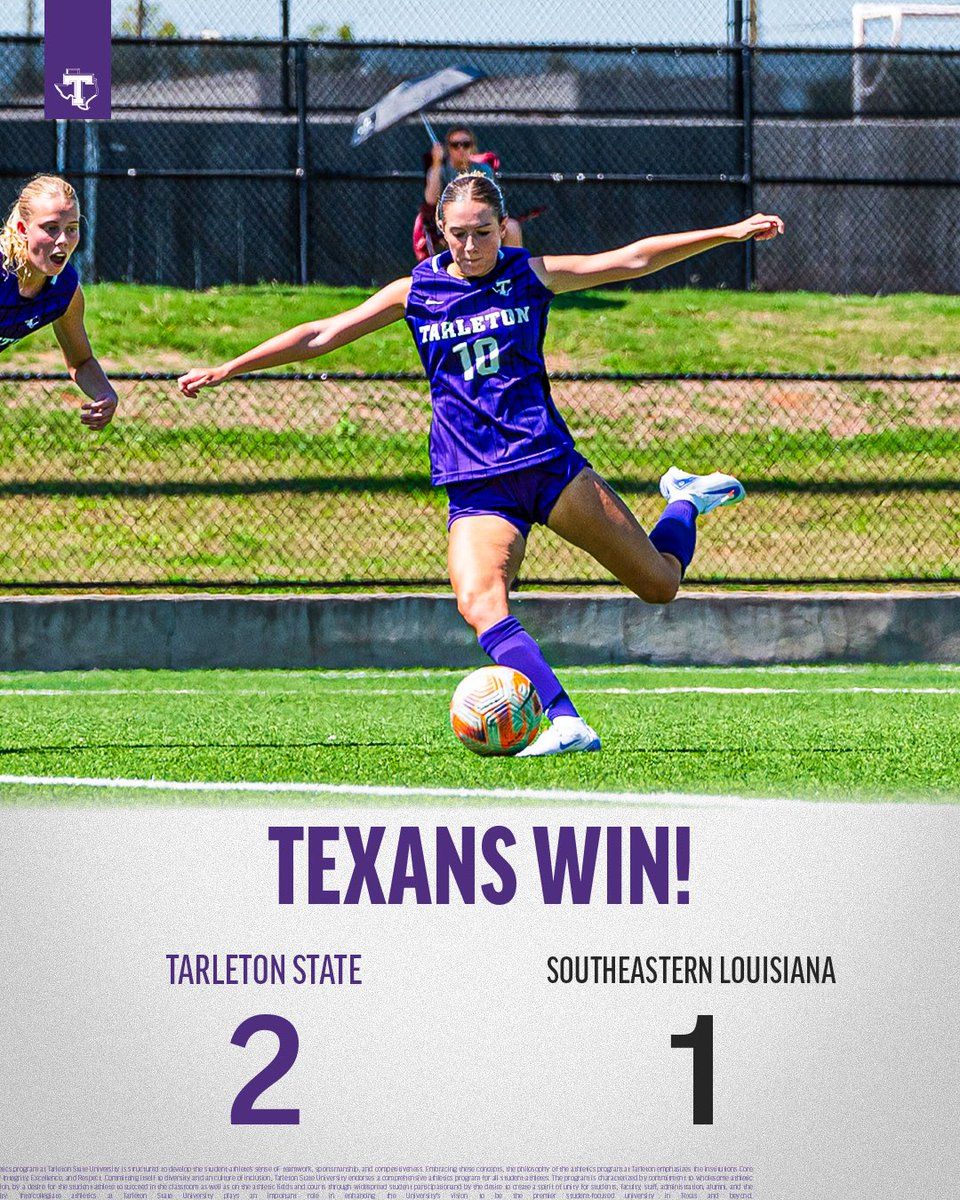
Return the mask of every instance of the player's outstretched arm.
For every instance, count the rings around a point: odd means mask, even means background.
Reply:
[[[409,277],[392,282],[360,305],[331,318],[299,325],[266,341],[227,363],[217,367],[192,369],[178,379],[180,393],[190,397],[196,396],[201,388],[216,385],[238,374],[310,359],[323,355],[403,318],[411,281]]]
[[[111,421],[118,404],[118,396],[92,351],[84,322],[84,300],[81,288],[78,286],[64,315],[53,323],[53,329],[61,348],[68,371],[75,384],[84,392],[88,399],[81,407],[80,419],[84,425],[95,431],[102,429]]]
[[[784,232],[783,221],[777,216],[757,214],[738,223],[719,228],[653,236],[617,249],[590,255],[545,256],[531,261],[531,266],[543,283],[555,293],[568,292],[631,279],[650,274],[700,253],[725,244],[750,240],[768,240]]]

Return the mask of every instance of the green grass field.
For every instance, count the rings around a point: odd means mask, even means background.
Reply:
[[[957,802],[960,797],[960,758],[956,753],[960,716],[960,671],[946,667],[720,669],[570,668],[563,680],[606,742],[602,753],[541,760],[478,759],[458,746],[447,724],[448,699],[463,671],[117,672],[0,675],[0,800],[12,803],[103,801],[111,803],[344,804],[346,797],[215,791],[195,793],[25,786],[8,777],[40,776],[144,780],[372,785],[397,789],[385,802],[403,803],[402,788],[518,789],[559,790],[573,791],[589,805],[592,792],[677,792],[748,797]],[[441,797],[417,803],[451,804],[455,798]]]
[[[881,297],[793,293],[772,294],[689,290],[644,292],[606,290],[559,297],[553,307],[546,348],[552,370],[639,372],[693,372],[730,371],[907,373],[960,371],[960,297],[916,294]],[[272,285],[216,288],[202,293],[114,283],[85,286],[88,327],[96,354],[116,370],[178,370],[224,361],[289,326],[330,315],[359,303],[371,293],[366,289]],[[318,369],[367,372],[419,370],[418,361],[407,328],[401,323],[325,357]],[[0,358],[4,370],[60,369],[63,363],[50,330],[29,338]]]

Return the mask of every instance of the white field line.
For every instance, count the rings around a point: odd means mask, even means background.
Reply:
[[[864,802],[837,800],[807,800],[800,798],[772,798],[663,792],[618,792],[525,788],[455,788],[390,785],[330,784],[316,782],[194,781],[54,776],[30,776],[0,775],[0,785],[178,793],[245,793],[279,795],[336,796],[355,798],[416,800],[420,799],[534,801],[588,806],[592,803],[700,808],[769,808],[773,806],[819,806],[864,808]],[[903,807],[892,801],[870,801],[869,806]]]
[[[703,685],[636,689],[615,687],[576,689],[578,693],[639,696],[646,694],[666,695],[679,694],[706,694],[751,696],[756,695],[803,695],[807,696],[864,694],[883,695],[960,695],[960,688],[858,686],[811,688],[733,687]]]
[[[152,689],[78,687],[61,689],[51,688],[0,688],[0,697],[40,696],[45,697],[111,696],[130,695],[192,695],[209,694],[200,689]]]
[[[640,688],[616,687],[576,688],[578,695],[642,696],[695,695],[762,696],[797,695],[813,696],[824,695],[920,695],[949,696],[960,695],[960,688],[859,686],[816,688],[734,687],[701,685]],[[76,689],[0,689],[0,697],[62,697],[131,696],[213,696],[224,698],[223,691],[208,689],[125,689],[121,688],[107,689],[88,688]],[[322,688],[320,696],[363,696],[406,697],[445,696],[449,690],[445,688]],[[295,696],[308,698],[307,693],[298,689],[232,689],[230,696]]]

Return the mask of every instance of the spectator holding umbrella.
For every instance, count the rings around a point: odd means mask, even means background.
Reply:
[[[445,144],[438,139],[425,113],[431,107],[467,89],[485,77],[482,71],[466,65],[444,67],[428,76],[403,82],[358,116],[351,142],[355,147],[413,115],[419,115],[432,144],[431,153],[423,158],[426,175],[423,201],[419,209],[413,231],[413,248],[419,262],[447,247],[436,222],[436,209],[444,188],[461,174],[479,173],[494,182],[500,159],[492,152],[478,153],[475,136],[467,126],[457,125],[448,131]],[[544,211],[538,207],[515,219],[508,216],[504,245],[518,247],[522,245],[521,222]]]
[[[445,144],[434,139],[425,179],[424,202],[425,211],[421,215],[427,233],[435,233],[435,210],[445,187],[461,174],[481,173],[493,181],[500,160],[491,151],[481,154],[478,150],[476,138],[471,128],[461,124],[452,126],[446,134]],[[508,216],[504,245],[522,247],[522,232],[519,222]],[[437,235],[430,239],[435,243],[434,251],[446,248]]]

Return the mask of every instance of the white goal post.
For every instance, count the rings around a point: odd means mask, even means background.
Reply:
[[[852,45],[855,50],[865,48],[868,22],[890,22],[889,48],[898,48],[901,44],[905,18],[925,18],[960,19],[960,3],[948,4],[925,3],[915,4],[893,3],[857,3],[852,6]],[[883,62],[874,78],[868,83],[865,75],[862,55],[854,53],[852,69],[852,89],[853,113],[855,117],[862,113],[864,103],[875,91],[886,76],[887,64]]]

